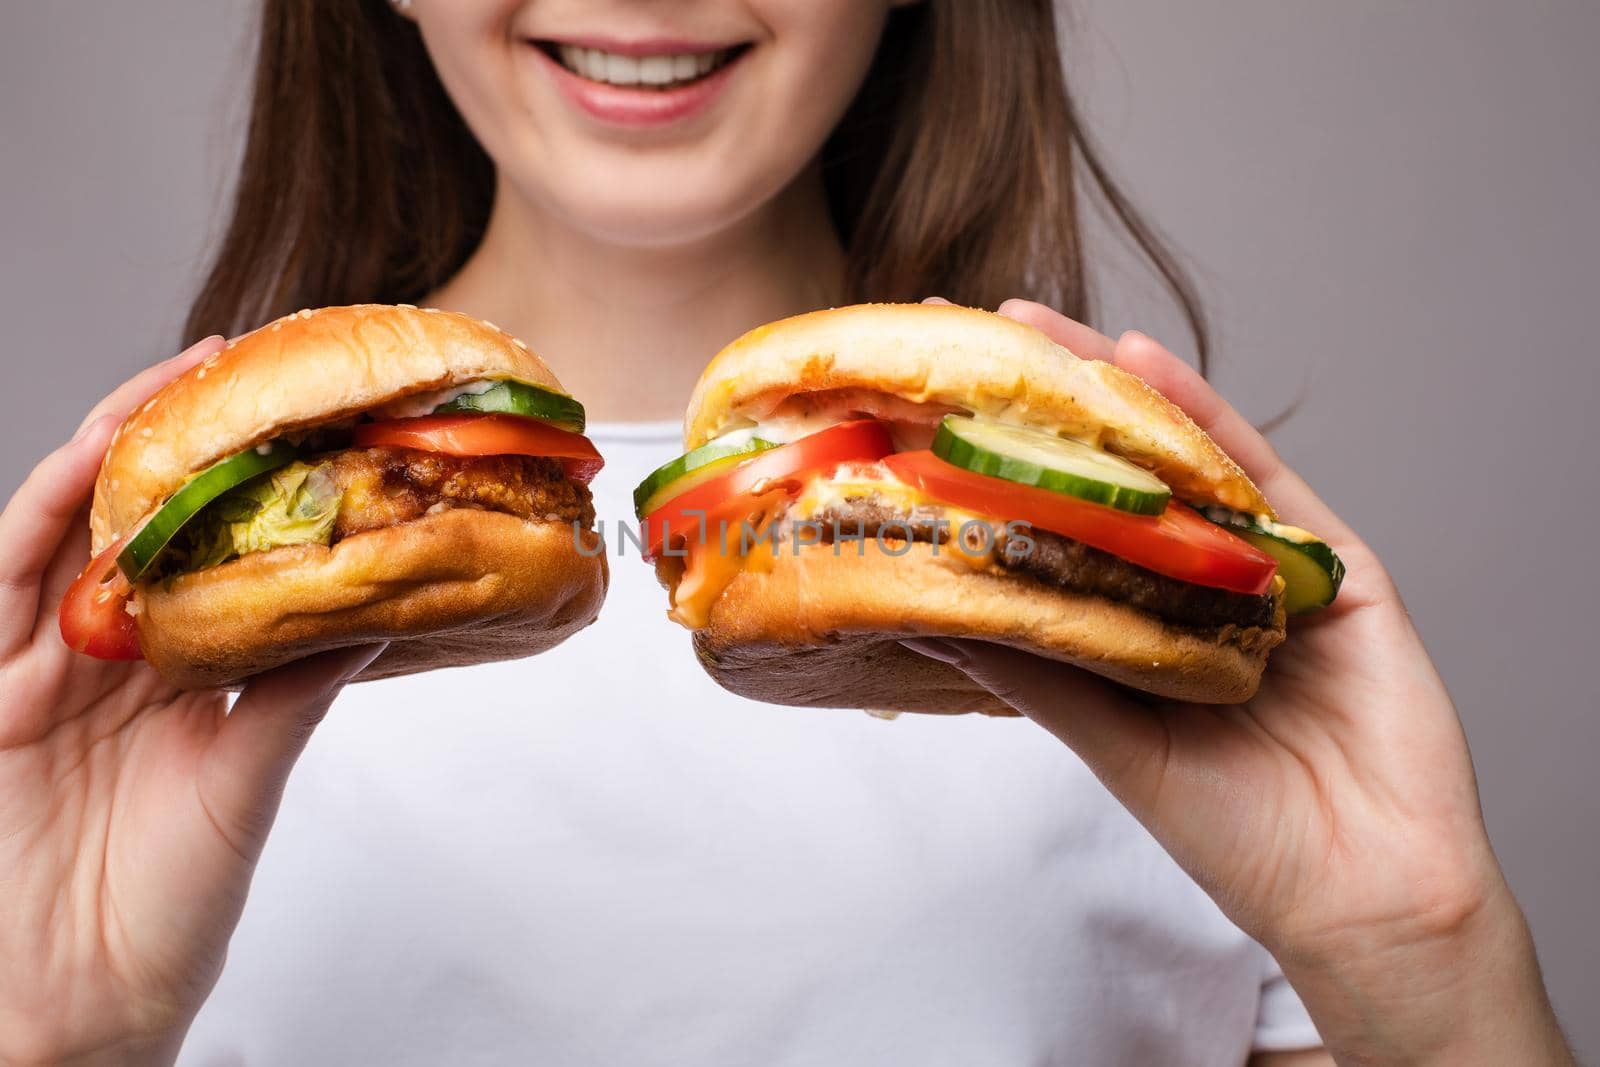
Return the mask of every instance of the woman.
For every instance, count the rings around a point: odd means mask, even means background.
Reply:
[[[302,765],[221,983],[222,962],[290,769],[338,690],[377,650],[331,654],[258,679],[227,714],[218,695],[172,693],[148,669],[72,657],[54,634],[53,606],[86,553],[81,514],[95,466],[119,417],[220,343],[208,338],[103,400],[74,440],[43,461],[0,518],[0,878],[0,1061],[170,1063],[185,1040],[192,1062],[917,1063],[1328,1063],[1316,1036],[1349,1062],[1568,1063],[1521,920],[1488,847],[1455,714],[1379,563],[1201,380],[1147,337],[1111,341],[1035,302],[1001,305],[1085,355],[1114,359],[1184,405],[1291,516],[1330,535],[1352,569],[1342,600],[1281,650],[1259,700],[1238,709],[1150,707],[1059,667],[958,643],[919,642],[924,654],[957,665],[1076,749],[1082,764],[1026,723],[853,716],[749,707],[711,686],[665,621],[649,569],[620,559],[601,623],[538,660],[352,688]],[[1183,299],[1188,290],[1089,153],[1062,86],[1049,1],[537,0],[268,0],[248,147],[232,227],[191,319],[192,333],[240,330],[293,307],[364,300],[425,301],[489,318],[530,341],[590,409],[610,465],[596,486],[599,514],[618,522],[635,479],[676,446],[674,418],[707,355],[751,324],[852,298],[913,299],[932,292],[988,307],[1019,294],[1086,316],[1078,209],[1084,189],[1100,193]],[[1305,1011],[1259,942],[1274,950],[1317,1023]]]

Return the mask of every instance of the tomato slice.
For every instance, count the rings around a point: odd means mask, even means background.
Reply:
[[[584,435],[564,430],[538,419],[506,414],[437,414],[360,424],[354,429],[354,444],[359,447],[403,447],[462,456],[517,455],[557,458],[570,479],[587,485],[603,466],[603,458]]]
[[[124,538],[98,554],[70,585],[60,605],[58,618],[61,635],[68,646],[76,651],[104,660],[137,660],[143,658],[138,641],[135,619],[125,611],[133,589],[117,564],[117,557],[128,539]]]
[[[833,468],[848,461],[875,461],[891,453],[894,448],[886,426],[868,418],[839,424],[787,444],[758,453],[721,474],[669,499],[644,519],[645,560],[654,560],[669,541],[675,543],[691,537],[702,538],[715,530],[719,519],[746,509],[748,498],[790,480],[796,492],[804,475]]]
[[[1019,520],[1098,548],[1159,574],[1195,584],[1255,595],[1267,593],[1277,566],[1273,558],[1184,505],[1172,503],[1158,516],[1140,516],[1047,490],[1023,486],[956,467],[925,450],[890,455],[883,461],[897,478],[944,502],[1003,520]]]

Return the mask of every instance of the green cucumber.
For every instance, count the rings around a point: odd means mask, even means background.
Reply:
[[[1202,508],[1202,514],[1273,557],[1279,564],[1278,572],[1285,580],[1285,611],[1292,615],[1314,611],[1334,601],[1345,574],[1344,564],[1330,546],[1309,532],[1302,529],[1218,507]]]
[[[518,415],[542,420],[574,432],[582,432],[586,426],[584,406],[572,397],[543,388],[508,379],[499,381],[486,391],[479,393],[464,393],[434,409],[436,413],[469,412]]]
[[[932,445],[933,454],[958,467],[1022,485],[1052,491],[1135,514],[1154,515],[1162,513],[1171,497],[1170,488],[1153,474],[1121,458],[1080,442],[1030,427],[949,414],[941,422]]]
[[[148,569],[179,530],[207,505],[224,493],[259,475],[287,465],[297,457],[297,448],[281,439],[224,458],[191,477],[152,517],[129,542],[117,558],[118,565],[129,581],[137,581]]]
[[[744,459],[777,446],[774,442],[751,437],[741,442],[725,442],[713,441],[677,458],[652,472],[635,488],[633,496],[636,514],[641,519],[651,514],[666,501],[708,480]]]

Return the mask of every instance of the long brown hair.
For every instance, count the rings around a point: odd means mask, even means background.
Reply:
[[[1193,331],[1204,372],[1208,353],[1205,320],[1189,276],[1112,180],[1076,111],[1062,71],[1053,0],[928,0],[893,12],[868,80],[821,154],[831,210],[847,252],[847,295],[850,300],[915,300],[934,293],[967,305],[992,307],[1010,295],[1037,299],[1081,320],[1093,318],[1081,228],[1086,201],[1101,204],[1171,291]],[[483,235],[493,200],[494,168],[447,97],[413,23],[397,15],[385,0],[264,0],[247,141],[227,233],[185,325],[186,338],[236,333],[298,308],[367,301],[414,302],[458,272]]]

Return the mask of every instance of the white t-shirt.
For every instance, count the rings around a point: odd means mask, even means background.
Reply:
[[[533,659],[351,687],[319,729],[293,777],[220,982],[189,1034],[183,1065],[479,1065],[533,1062],[548,1067],[815,1067],[1241,1064],[1252,1050],[1317,1046],[1316,1030],[1268,954],[1230,923],[1063,745],[1027,720],[903,716],[890,722],[855,711],[760,706],[722,691],[699,668],[685,631],[665,619],[666,595],[634,549],[615,557],[615,525],[630,520],[632,485],[679,450],[677,425],[593,426],[608,465],[593,485],[611,549],[611,590],[599,621],[557,649]]]

